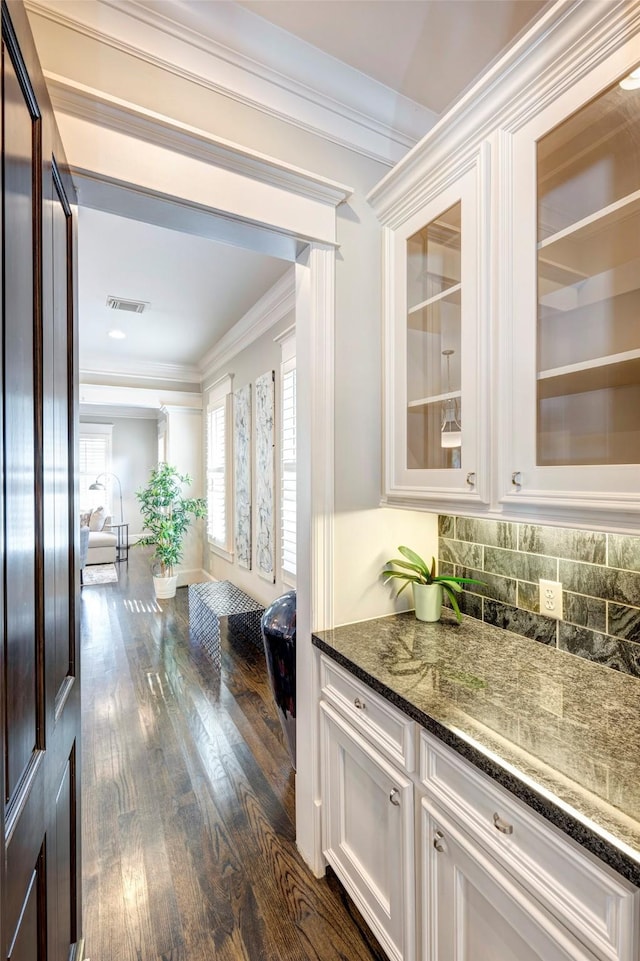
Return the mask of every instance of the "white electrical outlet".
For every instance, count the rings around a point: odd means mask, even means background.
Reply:
[[[562,583],[541,579],[539,581],[539,599],[540,613],[545,616],[560,620],[563,616],[562,591]]]

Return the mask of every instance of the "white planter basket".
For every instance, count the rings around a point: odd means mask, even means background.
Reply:
[[[157,598],[164,599],[175,597],[177,582],[177,574],[169,577],[159,577],[154,575],[153,579],[155,594]]]

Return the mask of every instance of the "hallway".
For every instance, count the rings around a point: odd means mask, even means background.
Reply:
[[[118,564],[119,583],[82,589],[82,796],[85,956],[95,961],[281,961],[383,961],[384,956],[334,877],[315,881],[296,852],[294,837],[294,780],[271,699],[263,656],[248,644],[223,638],[222,671],[219,677],[204,652],[189,639],[186,589],[179,589],[175,600],[155,602],[145,553],[133,549],[128,564]]]

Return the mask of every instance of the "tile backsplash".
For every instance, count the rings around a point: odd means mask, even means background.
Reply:
[[[486,585],[460,594],[460,607],[463,612],[486,622],[640,678],[640,536],[557,528],[538,525],[441,515],[438,520],[439,540],[439,572],[481,579]],[[558,622],[539,613],[539,578],[561,582],[563,589],[563,619]]]

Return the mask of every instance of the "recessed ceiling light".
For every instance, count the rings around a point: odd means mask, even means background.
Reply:
[[[638,68],[633,71],[618,84],[623,90],[632,90],[640,88],[640,68]]]
[[[125,339],[127,335],[122,330],[118,329],[113,329],[108,332],[108,336],[113,339]]]

